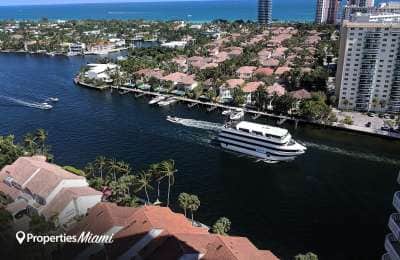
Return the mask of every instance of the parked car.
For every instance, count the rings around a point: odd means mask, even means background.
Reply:
[[[380,113],[378,115],[379,118],[383,118],[384,116],[384,114]]]
[[[374,117],[377,115],[375,113],[369,112],[366,114],[370,117]]]
[[[384,126],[380,128],[382,129],[380,130],[385,131],[390,131],[390,127],[386,126]]]
[[[390,119],[390,115],[389,114],[385,114],[384,117],[386,119]]]

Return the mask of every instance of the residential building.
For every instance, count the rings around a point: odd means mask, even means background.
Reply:
[[[0,191],[12,198],[13,202],[6,207],[14,217],[26,211],[28,215],[37,214],[44,216],[48,220],[53,220],[56,216],[56,224],[67,224],[75,218],[86,214],[87,210],[101,201],[102,193],[89,187],[87,180],[84,177],[76,175],[65,170],[59,166],[46,162],[45,156],[35,156],[31,157],[21,157],[12,164],[4,167],[0,172]]]
[[[179,90],[186,91],[192,91],[196,86],[197,88],[198,83],[199,82],[195,81],[195,76],[179,72],[178,72],[167,75],[161,79],[168,82],[172,82],[174,87]]]
[[[263,260],[278,260],[271,251],[257,249],[247,238],[241,237],[223,236],[209,233],[208,228],[200,224],[194,224],[182,214],[173,213],[168,207],[150,206],[144,206],[136,208],[120,207],[110,203],[100,203],[88,211],[86,217],[71,230],[69,234],[78,235],[85,231],[98,235],[109,234],[114,234],[112,244],[104,245],[83,245],[73,250],[67,247],[63,255],[71,259],[151,259],[155,260],[196,259],[206,259],[215,260],[219,259],[232,260],[258,259]]]
[[[375,15],[367,14],[358,14],[349,21],[344,21],[341,30],[341,37],[338,66],[336,77],[336,94],[339,100],[338,108],[361,111],[400,112],[400,54],[399,50],[400,44],[400,14]]]
[[[351,5],[349,4],[344,7],[343,13],[342,20],[350,20],[351,16],[355,14],[356,13],[368,13],[376,15],[380,14],[399,13],[400,13],[400,3],[398,2],[386,2],[384,3],[380,3],[380,5],[378,6],[370,5],[372,6],[366,5],[367,6],[355,5]]]
[[[85,77],[95,80],[101,80],[107,82],[112,81],[110,77],[110,73],[112,73],[116,71],[118,67],[118,65],[109,63],[110,64],[89,64],[87,65],[88,71],[85,72]]]
[[[317,23],[322,24],[326,23],[327,24],[335,24],[337,20],[338,15],[338,11],[340,7],[340,0],[317,0],[316,14],[315,21]]]
[[[86,47],[87,46],[83,43],[70,43],[68,49],[68,55],[71,56],[80,55],[84,54]]]
[[[257,90],[260,87],[265,85],[265,83],[260,81],[256,81],[258,82],[250,82],[244,85],[243,90],[246,96],[246,105],[253,105],[254,98],[254,94]]]
[[[374,5],[374,0],[347,0],[347,1],[346,5],[350,6],[353,5],[351,6],[366,7],[373,7]]]
[[[240,79],[249,80],[253,77],[255,70],[256,72],[257,67],[253,66],[245,66],[238,68],[236,72],[236,76],[240,78]]]
[[[244,85],[245,81],[242,79],[229,79],[231,80],[227,80],[225,84],[221,85],[219,89],[219,99],[221,103],[228,103],[232,101],[233,97],[233,90],[238,87],[242,87]]]
[[[272,0],[258,0],[258,20],[259,24],[263,25],[267,25],[271,23],[272,19]]]

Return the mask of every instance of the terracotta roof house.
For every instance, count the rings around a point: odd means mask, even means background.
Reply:
[[[288,49],[284,47],[280,47],[278,48],[277,48],[272,52],[271,57],[274,58],[283,58],[285,55],[285,51]]]
[[[229,55],[228,52],[222,51],[223,52],[219,52],[215,54],[214,53],[213,60],[216,63],[221,63],[229,59]]]
[[[244,66],[237,69],[236,74],[239,78],[247,80],[252,78],[257,67],[253,66]]]
[[[90,231],[98,235],[114,233],[112,244],[104,245],[90,245],[82,248],[69,258],[90,259],[141,259],[164,260],[189,259],[230,260],[250,260],[254,259],[277,260],[278,258],[270,251],[257,249],[247,238],[241,237],[222,236],[208,233],[208,228],[193,225],[184,215],[172,212],[169,208],[156,206],[144,206],[137,208],[120,207],[109,203],[100,203],[88,211],[87,216],[73,228],[71,234],[79,234],[84,231]],[[69,249],[67,253],[72,253]]]
[[[221,85],[219,89],[219,99],[221,103],[228,103],[232,101],[233,88],[240,87],[246,82],[242,79],[229,79],[231,80],[227,80],[225,84]]]
[[[198,84],[195,80],[194,77],[194,75],[189,75],[184,73],[178,72],[174,72],[176,73],[173,73],[163,77],[162,80],[172,82],[176,88],[181,90],[190,91],[194,89]]]
[[[278,59],[274,59],[273,58],[269,59],[263,59],[259,60],[259,61],[262,66],[274,68],[279,66],[280,62]]]
[[[230,58],[231,58],[242,55],[243,53],[243,48],[239,47],[227,47],[229,48],[225,48],[225,50],[228,54]]]
[[[272,95],[271,96],[275,94],[279,96],[281,96],[285,94],[286,92],[285,88],[281,85],[277,83],[275,83],[271,86],[269,86],[268,85],[267,90],[268,95]]]
[[[264,86],[265,84],[264,82],[258,81],[256,82],[250,82],[244,85],[243,90],[246,95],[246,104],[251,105],[253,102],[253,94],[260,86]]]
[[[137,75],[141,76],[147,80],[153,77],[159,80],[161,80],[163,77],[164,71],[160,69],[143,69],[136,72],[134,73]]]
[[[261,67],[257,69],[254,73],[255,75],[266,76],[270,76],[274,74],[274,70],[270,68],[266,67]]]
[[[281,66],[283,67],[279,67],[275,70],[275,74],[277,75],[281,75],[285,73],[290,71],[291,69],[290,67],[286,66]]]
[[[16,202],[23,201],[26,205],[26,210],[31,214],[36,213],[43,216],[47,219],[57,216],[57,224],[65,224],[74,219],[74,217],[86,214],[87,210],[101,201],[102,193],[89,187],[85,178],[71,173],[56,165],[46,162],[46,158],[42,156],[35,156],[31,157],[21,157],[12,164],[4,167],[0,172],[0,191],[10,196]],[[16,214],[17,212],[11,212]]]

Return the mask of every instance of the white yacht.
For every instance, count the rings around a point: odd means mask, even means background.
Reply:
[[[162,107],[171,105],[177,102],[178,102],[178,100],[172,97],[170,98],[169,98],[165,100],[159,102],[158,105]]]
[[[225,125],[219,133],[217,140],[221,147],[228,150],[244,154],[265,161],[269,161],[273,162],[278,161],[289,161],[294,160],[296,156],[304,154],[307,148],[294,140],[288,131],[288,130],[280,128],[244,121],[236,123],[229,123]]]
[[[164,100],[168,97],[164,96],[160,95],[161,96],[158,96],[150,100],[149,103],[151,105],[159,103],[159,102]]]

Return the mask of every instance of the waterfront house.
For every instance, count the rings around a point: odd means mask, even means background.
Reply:
[[[111,81],[110,74],[116,71],[118,67],[118,65],[109,63],[110,64],[88,64],[87,66],[88,70],[86,71],[85,76],[86,77],[93,80],[101,80],[105,82],[109,82]]]
[[[68,47],[68,56],[72,56],[79,55],[85,54],[84,53],[86,49],[86,44],[82,43],[70,43]]]
[[[48,220],[52,220],[55,218],[56,224],[62,225],[70,222],[77,217],[86,214],[87,210],[101,201],[102,193],[89,187],[88,183],[84,177],[76,175],[65,170],[59,166],[46,162],[45,156],[35,156],[31,157],[21,157],[12,164],[4,167],[0,172],[0,191],[12,198],[13,202],[6,207],[14,217],[25,211],[30,215],[37,214],[44,216]]]
[[[182,49],[183,48],[187,45],[187,41],[173,41],[169,42],[166,42],[161,44],[162,47],[171,48],[178,48]]]
[[[158,80],[162,80],[164,73],[164,71],[160,69],[142,69],[134,73],[136,75],[140,77],[140,80],[145,82],[149,80],[150,78],[154,78]]]
[[[195,81],[195,76],[179,72],[174,72],[176,73],[173,73],[163,77],[162,80],[169,82],[172,82],[173,85],[177,90],[186,91],[184,92],[191,91],[196,87],[197,87],[198,83],[199,82]]]
[[[258,67],[252,66],[244,66],[237,69],[236,74],[237,77],[241,79],[248,80],[249,80],[253,77],[254,73],[257,68]]]
[[[278,96],[283,96],[286,92],[285,88],[281,85],[279,83],[275,83],[271,86],[268,86],[267,88],[267,92],[269,96],[277,95]]]
[[[243,79],[228,79],[224,84],[220,86],[219,91],[219,99],[221,103],[228,103],[232,101],[233,90],[238,87],[242,87],[245,82]]]
[[[304,89],[300,89],[298,90],[289,92],[289,95],[296,99],[296,104],[295,102],[293,109],[291,110],[298,110],[300,105],[302,101],[309,99],[311,99],[312,96],[311,93]]]
[[[265,84],[264,82],[258,81],[256,82],[250,82],[245,84],[243,88],[243,90],[246,95],[246,105],[253,105],[254,95],[254,94],[260,86],[264,86]]]
[[[89,231],[96,235],[113,234],[113,244],[99,245],[81,245],[73,250],[66,248],[62,255],[71,258],[87,259],[92,258],[103,259],[107,258],[114,259],[152,259],[173,260],[180,259],[241,260],[257,259],[264,260],[275,260],[279,259],[269,250],[258,250],[246,237],[223,236],[209,233],[207,227],[198,223],[193,223],[182,214],[175,213],[166,207],[152,206],[144,206],[136,208],[121,207],[111,203],[100,203],[88,211],[85,218],[70,230],[69,234],[78,235],[85,231]]]

